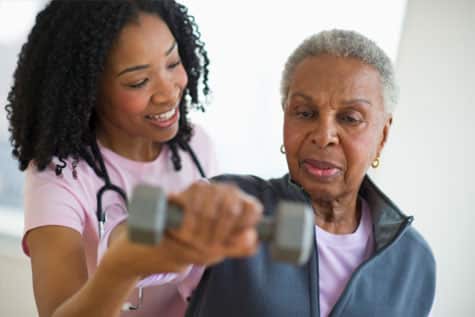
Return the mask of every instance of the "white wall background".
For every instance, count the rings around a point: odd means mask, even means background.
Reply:
[[[401,87],[401,103],[396,111],[392,134],[382,158],[382,168],[376,173],[377,181],[400,206],[415,216],[414,224],[424,235],[432,247],[436,257],[438,270],[437,293],[434,316],[475,317],[475,238],[474,234],[475,214],[475,188],[474,184],[475,170],[475,91],[474,87],[475,65],[475,0],[409,0],[401,40],[397,65]]]

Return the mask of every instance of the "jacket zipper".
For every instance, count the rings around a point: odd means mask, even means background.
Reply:
[[[330,317],[334,317],[334,311],[338,308],[345,304],[349,295],[350,290],[355,282],[358,278],[362,270],[364,270],[369,263],[373,261],[384,253],[392,246],[402,237],[404,233],[409,227],[413,220],[412,216],[406,218],[405,222],[404,222],[396,235],[393,240],[367,260],[362,263],[353,274],[339,299],[329,314]]]

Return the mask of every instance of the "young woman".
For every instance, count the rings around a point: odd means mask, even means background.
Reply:
[[[204,132],[187,120],[188,108],[204,110],[200,100],[208,94],[208,57],[193,17],[187,13],[187,8],[172,0],[68,1],[52,0],[38,15],[34,26],[20,54],[12,88],[8,97],[7,110],[14,156],[18,159],[20,169],[26,171],[24,252],[31,257],[35,298],[40,316],[92,316],[91,310],[113,315],[114,311],[102,299],[106,292],[117,302],[123,302],[135,284],[134,279],[115,279],[124,257],[111,250],[109,266],[97,266],[97,248],[102,226],[109,211],[126,212],[126,201],[135,185],[143,182],[162,186],[169,192],[180,191],[196,180],[216,173],[212,145]],[[158,311],[153,289],[149,289],[150,296],[144,296],[141,310],[135,315],[148,315]],[[137,299],[135,294],[128,309],[133,309]],[[179,290],[169,289],[170,297]]]

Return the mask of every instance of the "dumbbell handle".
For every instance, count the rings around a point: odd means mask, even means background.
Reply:
[[[179,228],[183,222],[183,218],[184,214],[181,208],[177,205],[172,203],[168,203],[166,215],[166,223],[165,228],[170,229]],[[274,220],[270,217],[264,216],[259,222],[256,227],[257,232],[258,234],[259,240],[264,241],[271,241],[273,234]]]

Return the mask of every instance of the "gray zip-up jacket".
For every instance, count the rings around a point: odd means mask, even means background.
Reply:
[[[376,249],[372,257],[363,263],[353,274],[345,289],[332,310],[329,316],[362,317],[423,317],[429,314],[433,302],[435,290],[435,262],[431,250],[420,234],[411,225],[413,218],[405,216],[366,176],[361,186],[360,195],[367,201],[371,211]],[[319,316],[319,275],[317,249],[315,245],[313,254],[306,265],[299,267],[271,261],[267,254],[268,250],[264,245],[255,256],[242,259],[230,259],[207,269],[191,299],[186,316],[219,317],[258,317]],[[306,194],[290,180],[288,174],[281,178],[266,181],[253,176],[240,176],[224,175],[213,180],[236,183],[243,190],[259,199],[264,204],[264,213],[268,215],[272,213],[278,201],[282,199],[296,201],[309,202]]]

